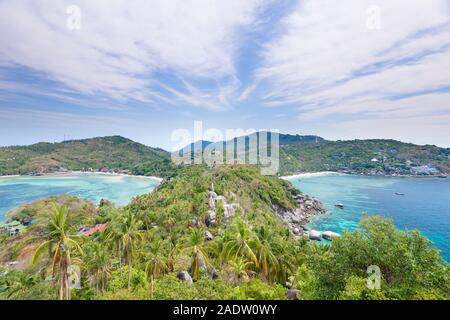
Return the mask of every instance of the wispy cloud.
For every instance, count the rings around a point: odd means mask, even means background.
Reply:
[[[242,1],[238,0],[220,1],[198,0],[168,1],[151,0],[133,1],[95,1],[81,0],[76,3],[81,10],[81,30],[69,30],[66,26],[68,16],[65,11],[73,1],[44,1],[19,0],[0,2],[0,28],[5,31],[0,38],[0,64],[18,64],[39,72],[81,93],[89,95],[101,95],[121,101],[131,99],[146,102],[159,101],[165,97],[157,89],[159,80],[154,74],[163,72],[178,74],[189,82],[201,79],[215,82],[216,88],[210,92],[210,96],[199,97],[200,88],[190,88],[178,97],[195,106],[210,108],[213,103],[218,108],[226,106],[230,88],[229,79],[236,76],[235,59],[238,50],[245,39],[245,30],[257,23],[259,10],[269,1],[263,0]],[[179,92],[181,88],[171,87],[174,92]]]
[[[450,19],[447,0],[416,1],[398,0],[359,1],[343,0],[338,2],[325,0],[301,0],[296,10],[282,20],[279,27],[280,36],[267,43],[262,54],[263,63],[256,73],[256,80],[266,93],[259,98],[266,106],[297,106],[300,120],[310,121],[332,116],[352,115],[353,119],[388,118],[394,116],[406,118],[411,114],[431,115],[435,113],[450,113],[450,102],[448,94],[443,94],[450,86]],[[374,5],[379,9],[380,29],[367,28],[368,8]],[[403,121],[402,130],[407,130],[407,121]]]
[[[90,132],[97,132],[96,121],[102,121],[102,115],[116,116],[106,120],[149,118],[146,128],[170,118],[171,126],[185,125],[184,120],[200,116],[214,123],[219,116],[216,111],[226,111],[218,123],[232,128],[236,120],[251,127],[263,125],[270,121],[286,124],[282,130],[296,132],[301,129],[334,138],[377,137],[375,130],[383,128],[378,136],[450,146],[448,140],[441,137],[450,130],[450,14],[449,0],[280,0],[232,0],[222,1],[200,0],[105,0],[53,1],[11,0],[0,2],[0,101],[2,124],[7,124],[7,117],[20,119],[20,107],[42,113],[28,113],[24,116],[31,124],[33,116],[44,124],[44,117],[55,120],[64,118],[75,126],[77,121],[93,126]],[[65,9],[75,3],[81,10],[81,30],[69,30],[66,26],[68,15]],[[368,20],[378,17],[380,29],[367,26]],[[427,132],[420,136],[416,128]]]
[[[265,45],[263,66],[257,70],[257,80],[265,82],[268,93],[262,97],[267,105],[279,105],[296,104],[318,114],[318,109],[336,107],[335,112],[342,112],[342,104],[347,104],[357,100],[363,96],[379,100],[382,111],[383,102],[389,100],[392,95],[412,94],[419,91],[437,90],[450,84],[450,73],[446,72],[450,63],[450,22],[446,0],[433,0],[426,3],[402,0],[357,1],[347,0],[332,2],[326,0],[300,1],[296,10],[281,22],[282,35]],[[366,22],[369,17],[366,12],[370,5],[377,5],[380,10],[380,30],[367,28]]]

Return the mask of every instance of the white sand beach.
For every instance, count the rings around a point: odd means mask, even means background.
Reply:
[[[325,172],[319,172],[303,173],[287,176],[283,176],[279,178],[286,180],[290,180],[305,177],[325,176],[334,175],[346,175],[343,173],[328,171],[323,171]]]

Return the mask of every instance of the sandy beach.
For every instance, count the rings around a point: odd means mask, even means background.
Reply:
[[[125,174],[118,173],[98,172],[71,171],[66,172],[62,172],[48,173],[40,175],[32,176],[34,175],[12,175],[0,176],[0,179],[15,178],[28,178],[51,177],[56,177],[61,176],[61,177],[73,175],[101,175],[115,177],[127,177],[147,179],[155,180],[162,183],[163,179],[155,176],[144,176]]]
[[[325,172],[320,172],[302,173],[288,176],[284,176],[280,177],[281,179],[288,180],[295,179],[303,177],[325,176],[334,175],[346,175],[343,173],[328,171],[323,171]]]

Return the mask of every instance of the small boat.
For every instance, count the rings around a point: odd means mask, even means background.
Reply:
[[[338,204],[335,204],[335,207],[342,209],[344,209],[344,204],[340,203],[336,203]]]
[[[402,196],[404,196],[406,194],[395,192],[395,195]]]

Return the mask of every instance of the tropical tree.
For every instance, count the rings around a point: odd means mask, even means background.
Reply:
[[[90,284],[95,287],[96,291],[102,291],[105,289],[107,280],[111,274],[112,268],[111,256],[109,250],[107,249],[105,240],[101,239],[100,241],[93,241],[87,246],[85,263],[87,271],[89,275]]]
[[[203,229],[197,228],[192,228],[191,233],[185,246],[185,249],[189,251],[192,259],[191,268],[192,275],[194,280],[198,280],[200,277],[200,269],[205,268],[210,265],[210,262],[208,254],[208,244],[204,242],[204,233]]]
[[[169,270],[168,258],[164,254],[164,242],[160,239],[156,239],[150,243],[148,253],[147,259],[148,259],[145,270],[147,276],[149,280],[150,286],[150,296],[153,300],[154,290],[154,279],[168,272]]]
[[[236,217],[230,227],[229,232],[225,235],[224,240],[222,252],[222,257],[227,261],[236,261],[240,257],[253,264],[256,266],[258,265],[258,258],[255,252],[255,240],[256,240],[254,232],[251,229],[247,221],[244,220],[240,217]]]
[[[39,279],[35,276],[31,276],[23,272],[16,270],[0,270],[0,288],[0,293],[3,293],[5,298],[9,299],[18,300],[24,299],[27,295],[32,287],[38,283]]]
[[[58,266],[59,274],[58,299],[63,300],[65,295],[66,300],[70,300],[71,293],[70,291],[69,276],[72,260],[73,253],[83,254],[83,250],[77,241],[79,236],[70,234],[69,231],[68,213],[66,207],[55,204],[54,203],[53,210],[49,215],[46,227],[46,240],[38,246],[35,250],[31,260],[32,265],[36,264],[40,256],[45,252],[50,253],[51,259],[52,275],[54,276]]]
[[[272,279],[276,276],[278,272],[281,269],[280,264],[274,250],[276,239],[275,235],[265,226],[261,226],[256,229],[255,236],[256,234],[255,240],[256,244],[255,252],[257,259],[257,263],[259,271],[263,278],[265,280],[270,283]]]
[[[121,215],[115,215],[111,222],[111,226],[107,232],[107,237],[116,240],[119,248],[124,259],[128,266],[128,289],[131,290],[131,282],[132,262],[135,252],[136,247],[143,239],[142,222],[132,211],[126,211]]]

